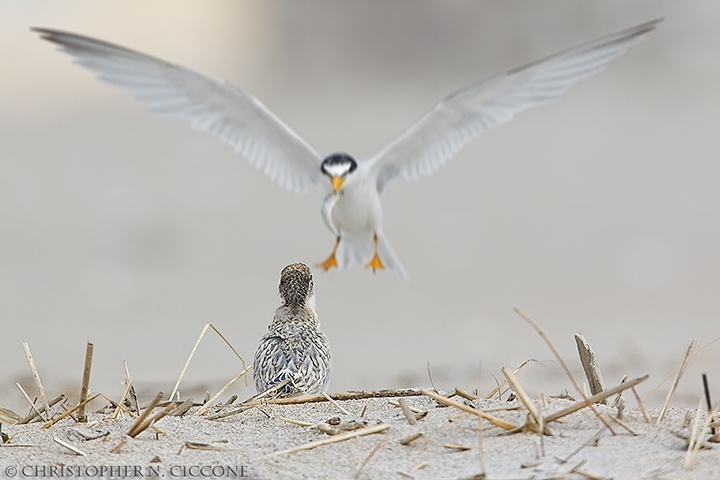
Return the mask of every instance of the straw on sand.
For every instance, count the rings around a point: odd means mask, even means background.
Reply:
[[[147,419],[149,416],[165,394],[161,391],[156,394],[155,396],[145,409],[139,416],[130,428],[127,433],[127,435],[133,438],[143,431],[153,422]]]
[[[250,370],[251,366],[247,366],[223,387],[210,399],[199,409],[194,414],[198,416],[201,415],[207,411],[219,397],[229,389],[235,382],[241,378]],[[170,398],[172,399],[172,395]]]
[[[549,430],[547,429],[543,418],[526,392],[518,380],[513,373],[511,369],[506,366],[502,368],[502,372],[506,377],[510,386],[518,397],[528,410],[535,423],[534,425],[530,423],[526,424],[526,428],[536,433],[541,433],[547,435],[551,434]]]
[[[656,425],[659,425],[664,416],[669,404],[671,398],[683,374],[691,355],[696,343],[696,339],[693,339],[690,344],[687,350],[682,362],[677,370],[677,374],[667,394],[663,405],[656,421]]]
[[[591,394],[594,395],[601,392],[605,389],[605,385],[602,376],[595,353],[583,335],[579,334],[575,334],[574,336],[582,366],[589,384]]]
[[[215,326],[210,323],[204,324],[204,326],[189,356],[169,397],[172,400],[175,396],[181,382],[203,338],[209,328],[211,328],[228,346],[240,360],[244,369],[251,368],[246,366],[246,364],[243,358],[225,337]]]
[[[378,433],[382,432],[390,428],[390,424],[382,423],[381,424],[352,431],[337,435],[321,440],[309,443],[296,447],[276,452],[267,456],[270,457],[299,451],[312,449],[321,446],[346,440],[351,438]]]
[[[87,342],[86,352],[80,396],[80,402],[86,399],[88,394],[89,384],[92,362],[94,347],[93,343]],[[78,410],[78,421],[82,422],[86,422],[87,420],[85,413],[84,404]]]
[[[536,323],[527,315],[517,307],[514,307],[514,311],[530,325],[535,329],[538,334],[543,340],[551,351],[563,369],[577,391],[583,398],[589,408],[606,428],[613,434],[615,434],[613,429],[597,410],[589,401],[583,390],[580,387],[564,361],[557,350],[549,339]]]
[[[494,425],[509,431],[517,429],[517,426],[506,421],[488,414],[480,410],[476,409],[442,396],[434,392],[426,390],[422,390],[423,395],[429,396],[437,401],[437,402],[454,407],[487,420]]]
[[[22,345],[35,382],[39,393],[42,400],[45,411],[49,413],[49,403],[46,396],[41,380],[27,342],[24,342]]]

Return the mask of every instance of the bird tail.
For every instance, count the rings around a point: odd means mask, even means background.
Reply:
[[[394,272],[406,281],[410,281],[410,277],[400,261],[397,257],[383,233],[378,233],[378,252],[381,259],[387,269]]]
[[[344,270],[355,263],[362,265],[366,265],[372,257],[373,253],[373,248],[371,243],[367,248],[363,248],[351,238],[343,236],[336,253],[336,259],[339,270]],[[410,277],[388,242],[382,233],[378,233],[378,252],[381,260],[386,268],[400,276],[404,281],[409,281]]]
[[[353,239],[343,236],[338,246],[336,253],[336,258],[338,270],[342,271],[345,270],[356,263],[363,264],[366,255],[364,249],[359,246]]]

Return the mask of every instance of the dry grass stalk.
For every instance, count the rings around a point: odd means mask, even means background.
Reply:
[[[417,432],[413,434],[400,440],[400,444],[403,445],[408,445],[419,438],[423,436],[425,434],[422,432]]]
[[[37,409],[36,409],[27,416],[16,423],[21,425],[26,424],[38,417],[40,413],[44,413],[44,406],[41,406],[39,413]],[[51,408],[61,401],[65,400],[66,396],[64,394],[60,394],[60,395],[49,401],[49,405]]]
[[[69,443],[65,442],[57,437],[53,437],[53,440],[58,444],[66,448],[76,454],[82,456],[86,456],[87,454],[81,450]]]
[[[639,407],[643,416],[648,424],[652,423],[651,419],[644,405],[644,403],[640,397],[635,387],[631,387],[632,391],[638,403],[638,407]]]
[[[128,388],[129,390],[127,394],[132,408],[136,413],[140,414],[140,409],[136,393],[134,388],[132,384],[133,383],[133,379],[130,374],[128,366],[126,361],[123,361],[123,364],[126,376],[126,384],[129,384]]]
[[[417,421],[415,414],[411,411],[405,399],[401,398],[398,402],[407,420],[410,425],[416,425]]]
[[[58,416],[50,420],[43,425],[40,429],[47,429],[62,420],[75,413],[79,409],[81,405],[84,405],[91,402],[101,395],[97,394],[91,397],[86,399],[82,402]]]
[[[351,438],[378,433],[382,432],[390,428],[389,424],[383,423],[381,424],[357,430],[340,434],[321,440],[309,443],[296,447],[276,452],[267,456],[270,457],[288,453],[312,449],[321,446],[346,440]]]
[[[194,406],[194,401],[191,397],[182,403],[174,407],[168,414],[170,416],[180,416],[184,415],[188,410]]]
[[[568,407],[545,417],[544,418],[545,423],[549,423],[555,421],[576,411],[586,407],[590,407],[594,403],[634,386],[646,380],[650,376],[646,375],[644,376],[630,380],[618,386],[588,398],[587,400],[579,401]]]
[[[164,392],[158,392],[156,395],[145,409],[138,417],[128,431],[127,435],[133,438],[137,435],[142,431],[146,429],[147,427],[141,429],[141,427],[152,412],[152,411],[159,403],[164,395]]]
[[[529,324],[533,327],[549,348],[563,369],[575,388],[582,397],[585,402],[589,402],[588,398],[580,387],[564,361],[550,340],[534,321],[517,307],[514,307],[514,311]],[[588,406],[605,427],[614,435],[615,433],[611,426],[607,422],[600,414],[590,402]]]
[[[712,410],[712,405],[709,386],[708,382],[707,375],[708,374],[704,373],[702,374],[703,386],[705,397],[707,408],[708,411]]]
[[[112,402],[113,404],[118,405],[123,405],[125,402],[125,400],[130,393],[130,389],[132,388],[132,379],[125,381],[125,389],[123,392],[122,397],[120,397],[120,401],[118,403]],[[117,420],[121,416],[119,415],[123,412],[123,408],[115,407],[115,413],[113,416],[113,420]]]
[[[605,431],[605,428],[603,427],[594,435],[590,439],[585,442],[579,447],[564,458],[556,457],[561,463],[566,463],[574,456],[588,446],[594,444],[598,441]]]
[[[116,454],[120,453],[120,450],[126,445],[127,441],[126,439],[122,439],[121,442],[112,449],[111,448],[110,453]]]
[[[488,400],[492,398],[496,394],[507,384],[507,380],[505,380],[498,384],[489,394],[485,396],[485,399]],[[531,362],[539,362],[535,359],[528,359],[521,364],[518,368],[513,371],[516,376],[522,368]]]
[[[94,346],[91,342],[87,342],[86,352],[80,396],[79,398],[80,402],[87,398],[90,378]],[[78,411],[78,421],[83,422],[87,422],[84,406],[81,406]]]
[[[244,412],[252,408],[271,403],[271,400],[266,400],[258,401],[265,397],[274,394],[292,381],[292,378],[288,378],[282,382],[264,391],[252,396],[244,401],[236,408],[232,410],[218,413],[205,417],[210,420],[216,420]]]
[[[136,436],[167,415],[174,409],[174,405],[167,405],[165,408],[148,419],[146,419],[137,429],[137,433],[133,436]]]
[[[178,455],[182,454],[186,449],[195,450],[212,451],[235,452],[242,452],[243,450],[238,448],[226,447],[197,442],[188,442],[190,441],[184,443],[178,453]]]
[[[701,414],[702,399],[700,399],[695,415],[690,437],[688,440],[688,445],[686,457],[684,464],[684,468],[687,470],[691,469],[695,459],[691,460],[693,452],[695,449],[696,442],[698,445],[698,450],[701,442],[697,439],[703,434],[701,432],[697,432]]]
[[[442,445],[446,448],[455,450],[464,451],[471,450],[472,448],[473,447],[464,445],[456,444],[446,443]]]
[[[100,394],[103,398],[109,402],[117,408],[123,411],[123,413],[126,413],[132,417],[137,419],[139,416],[137,413],[133,412],[124,406],[119,404],[105,395]],[[149,428],[153,429],[156,433],[161,434],[165,434],[162,430],[151,424]]]
[[[301,421],[299,420],[291,419],[283,417],[277,417],[281,420],[285,422],[301,426],[308,427],[312,426],[315,424],[308,422]]]
[[[589,480],[608,480],[606,477],[597,475],[581,470],[578,469],[573,472],[586,478]]]
[[[407,405],[409,409],[416,414],[422,414],[423,418],[427,413],[427,411]],[[389,400],[388,403],[393,406],[400,407],[400,403],[398,401],[394,400]]]
[[[594,395],[601,392],[605,389],[605,386],[595,353],[583,335],[579,334],[575,334],[574,336],[577,346],[579,355],[583,369],[587,378],[591,394]]]
[[[35,382],[46,412],[49,412],[49,403],[45,394],[45,392],[41,382],[40,377],[38,372],[27,342],[23,342],[23,348]]]
[[[456,386],[455,391],[456,395],[460,396],[470,401],[474,401],[478,398],[477,397],[457,387]]]
[[[371,451],[364,460],[360,466],[358,470],[354,476],[354,479],[357,480],[360,476],[362,473],[362,471],[367,464],[370,460],[380,448],[382,445],[384,441],[380,441]]]
[[[705,421],[701,429],[698,431],[697,427],[701,413],[702,397],[701,399],[696,414],[696,416],[691,436],[688,445],[688,451],[684,465],[685,470],[690,470],[697,459],[700,450],[704,445],[704,439],[712,421],[713,416],[720,406],[717,406],[712,410],[707,413]]]
[[[656,387],[645,397],[644,402],[647,402],[650,397],[652,397],[661,386],[681,367],[679,365],[666,375]],[[690,359],[701,352],[708,347],[717,342],[720,341],[720,337],[719,337],[707,343],[695,351],[690,355]]]
[[[40,416],[43,421],[47,421],[47,417],[43,416],[43,412],[46,412],[45,406],[42,406],[39,410],[35,405],[27,393],[19,383],[16,383],[17,388],[19,389],[26,400],[37,416]]]
[[[352,391],[341,393],[328,394],[328,396],[337,401],[356,400],[374,398],[403,397],[412,396],[423,396],[422,389],[385,389],[374,391]],[[312,403],[328,401],[323,394],[314,395],[273,399],[262,402],[253,402],[259,398],[259,394],[243,402],[244,406],[254,406],[264,404],[278,404],[282,405]]]
[[[206,412],[218,398],[228,390],[235,382],[241,378],[248,372],[251,367],[246,367],[231,380],[223,387],[207,402],[194,413],[198,416]],[[172,399],[172,395],[170,398]]]
[[[479,461],[481,474],[484,478],[486,475],[486,468],[484,454],[484,439],[483,432],[484,434],[483,424],[483,420],[480,418],[477,419],[478,423],[477,429],[478,431],[478,443]]]
[[[638,434],[633,430],[624,422],[619,418],[611,416],[610,417],[611,419],[620,426],[633,436],[637,436]]]
[[[518,427],[502,419],[495,417],[484,412],[465,405],[442,396],[434,392],[426,390],[422,390],[423,395],[429,396],[440,403],[451,406],[485,419],[494,425],[509,431],[517,429]]]
[[[351,414],[325,392],[321,394],[334,406],[344,415],[348,416]]]
[[[659,425],[667,409],[671,398],[683,374],[691,355],[696,343],[696,339],[693,339],[687,350],[682,362],[677,370],[677,374],[667,394],[664,402],[660,412],[656,421],[656,425]]]
[[[252,406],[241,406],[236,408],[232,410],[219,412],[220,413],[205,416],[206,419],[211,420],[216,420],[238,414],[242,413],[255,407],[259,407],[262,403],[258,403]]]
[[[291,382],[293,378],[288,378],[282,382],[271,387],[262,392],[258,393],[254,395],[242,402],[239,410],[244,411],[245,407],[263,405],[271,402],[271,400],[267,400],[264,398],[274,394],[283,388]],[[294,397],[297,398],[302,398],[300,397]]]
[[[459,419],[469,415],[471,415],[467,412],[464,412],[448,417],[448,421],[450,422],[454,422]]]
[[[413,472],[417,471],[427,466],[427,463],[423,461],[412,467],[410,471]]]
[[[622,399],[622,392],[618,393],[615,399],[612,404],[613,407],[619,407]],[[628,378],[627,374],[624,374],[622,378],[620,384],[624,383],[627,379]],[[620,413],[619,412],[618,417],[620,417]]]
[[[530,423],[526,423],[526,428],[535,433],[544,434],[551,434],[545,427],[543,418],[522,386],[509,367],[505,366],[501,369],[509,384],[517,396],[525,406],[535,422],[535,424]]]
[[[186,372],[204,336],[209,328],[212,328],[215,332],[228,346],[241,361],[244,369],[251,368],[246,366],[244,359],[242,357],[220,331],[210,323],[204,324],[204,326],[184,366],[176,383],[169,397],[171,399],[173,399]]]
[[[521,405],[502,405],[504,406],[490,407],[492,408],[483,409],[483,411],[487,413],[499,411],[506,411],[517,410],[521,409]]]
[[[0,423],[16,424],[20,424],[24,419],[17,414],[11,410],[1,407],[0,408]],[[33,412],[33,418],[37,415]],[[0,439],[0,445],[2,442]]]

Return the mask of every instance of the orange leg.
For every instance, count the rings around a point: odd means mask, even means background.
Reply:
[[[335,257],[337,249],[339,245],[341,238],[338,236],[333,250],[330,256],[326,260],[322,262],[317,265],[318,267],[323,269],[323,270],[327,271],[334,267],[337,267],[337,262]]]
[[[378,238],[376,233],[374,236],[374,256],[366,266],[366,268],[372,268],[374,273],[379,269],[381,270],[385,268],[384,264],[382,262],[379,257],[378,252]]]

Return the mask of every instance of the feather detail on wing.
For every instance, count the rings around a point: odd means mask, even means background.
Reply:
[[[233,85],[171,63],[122,47],[80,35],[42,28],[33,28],[46,40],[60,45],[60,49],[73,57],[76,63],[95,73],[102,81],[130,92],[154,113],[185,118],[190,121],[194,128],[214,134],[248,159],[252,164],[285,189],[304,193],[313,185],[320,183],[322,176],[320,169],[321,156],[252,95]]]
[[[548,103],[556,99],[575,83],[601,71],[610,61],[626,52],[630,46],[641,41],[663,19],[657,19],[629,29],[559,53],[459,90],[444,99],[406,130],[370,161],[377,174],[377,189],[382,193],[390,182],[400,177],[410,181],[432,174],[454,156],[458,151],[479,134],[495,126],[510,121],[514,115],[528,108]]]

